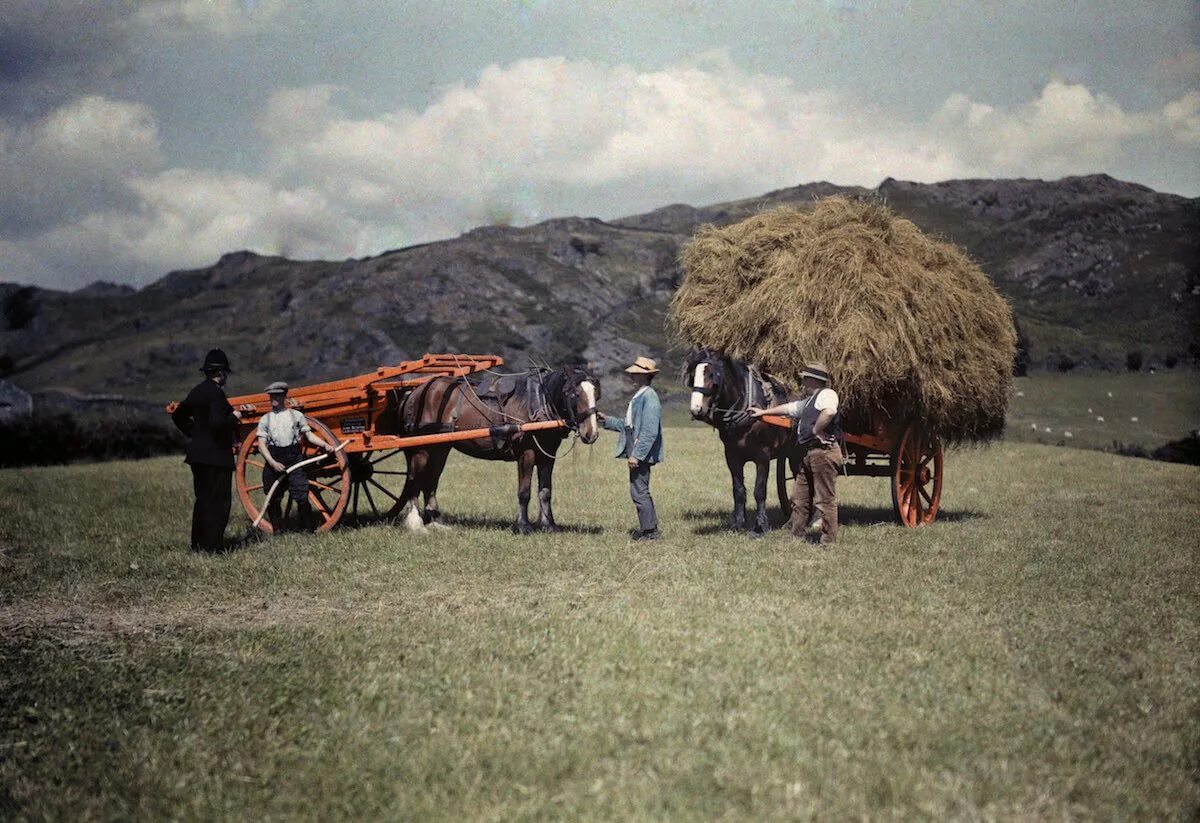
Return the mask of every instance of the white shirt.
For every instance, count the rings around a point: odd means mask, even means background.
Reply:
[[[824,388],[817,393],[814,403],[816,409],[820,412],[828,411],[832,414],[836,414],[839,406],[839,399],[837,393],[829,388]],[[797,418],[800,416],[808,400],[796,400],[785,405],[786,415]]]
[[[628,406],[625,418],[625,424],[627,428],[633,428],[633,420],[632,409],[634,401],[651,387],[642,385],[632,397]]]
[[[289,447],[299,442],[303,433],[311,432],[311,428],[308,424],[303,414],[297,410],[288,408],[280,411],[272,410],[263,415],[258,424],[257,431],[257,437],[266,438],[269,447]]]

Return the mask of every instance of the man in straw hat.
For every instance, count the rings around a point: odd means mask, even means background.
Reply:
[[[807,537],[827,546],[835,542],[837,534],[836,482],[842,463],[840,415],[838,394],[832,389],[829,371],[823,363],[806,363],[802,376],[802,399],[764,409],[752,407],[748,410],[754,418],[767,414],[785,414],[797,420],[797,437],[802,458],[791,499],[793,511],[789,526],[793,537]]]
[[[627,408],[624,419],[616,419],[598,414],[604,428],[617,432],[620,436],[613,456],[627,458],[630,480],[630,495],[637,512],[639,527],[633,535],[635,540],[653,540],[659,537],[658,522],[653,500],[650,493],[650,472],[653,465],[663,460],[663,437],[661,421],[661,403],[651,384],[658,371],[656,361],[640,355],[625,371],[629,380],[638,387]]]
[[[314,434],[302,411],[286,406],[288,383],[281,381],[270,383],[265,390],[271,402],[271,410],[261,417],[257,429],[257,446],[265,461],[262,477],[264,490],[269,492],[281,476],[286,476],[287,492],[296,507],[297,519],[303,531],[312,528],[312,510],[308,497],[308,478],[303,468],[287,473],[288,468],[303,460],[302,439],[329,453],[335,448]],[[268,519],[274,529],[282,531],[283,527],[282,504],[283,490],[278,488],[266,503]]]
[[[191,546],[193,550],[215,552],[224,549],[224,533],[231,507],[231,484],[234,465],[234,447],[237,424],[242,415],[229,404],[223,389],[231,370],[227,355],[220,349],[211,349],[206,356],[201,369],[205,376],[189,393],[172,414],[173,423],[188,439],[185,462],[191,467],[195,499],[191,527]]]

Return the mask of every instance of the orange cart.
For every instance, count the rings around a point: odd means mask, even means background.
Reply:
[[[495,426],[488,428],[415,435],[400,432],[396,410],[404,394],[435,377],[459,378],[503,365],[503,359],[495,355],[425,354],[421,359],[378,368],[373,372],[337,381],[291,388],[288,394],[288,405],[302,411],[315,434],[339,448],[335,453],[306,467],[311,507],[323,519],[317,531],[328,531],[346,517],[356,520],[394,516],[399,507],[401,478],[406,477],[405,463],[390,460],[408,449],[487,436],[502,437],[520,432],[564,427],[564,421],[545,421]],[[256,431],[260,418],[272,408],[267,394],[259,393],[229,398],[232,406],[243,414],[237,430],[241,441],[236,457],[235,476],[238,496],[249,517],[263,532],[272,533],[273,527],[262,514],[266,501],[261,475],[264,462],[258,454]],[[304,459],[321,455],[320,451],[303,441]],[[172,401],[166,408],[170,414],[178,404]]]

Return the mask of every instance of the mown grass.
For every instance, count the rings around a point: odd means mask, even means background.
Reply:
[[[215,558],[185,551],[190,478],[175,459],[0,472],[5,517],[0,522],[0,817],[10,818],[741,819],[820,818],[1179,819],[1200,809],[1200,622],[1200,470],[1189,467],[1032,444],[1004,444],[950,455],[942,521],[912,532],[891,525],[884,480],[843,480],[843,540],[827,553],[773,533],[760,541],[725,532],[729,483],[712,433],[692,425],[668,430],[668,461],[653,477],[666,539],[649,545],[627,541],[633,521],[621,464],[607,457],[610,441],[566,456],[556,474],[556,511],[567,533],[519,538],[507,532],[515,488],[513,467],[452,457],[440,498],[457,527],[419,539],[385,526],[275,539]]]

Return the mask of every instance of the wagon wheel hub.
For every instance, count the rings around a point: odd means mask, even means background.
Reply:
[[[350,455],[350,475],[352,483],[359,484],[367,482],[374,474],[374,468],[370,460],[364,455]]]

